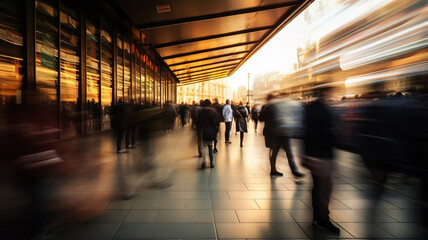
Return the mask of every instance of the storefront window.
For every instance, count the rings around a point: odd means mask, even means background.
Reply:
[[[140,55],[140,51],[137,49],[135,52],[134,60],[135,72],[135,81],[136,85],[135,92],[135,102],[139,104],[141,104],[141,64]]]
[[[2,109],[8,105],[13,105],[22,103],[22,92],[23,52],[23,16],[24,8],[23,1],[7,0],[2,0],[0,3],[0,57],[0,116],[2,113]]]
[[[100,93],[100,60],[99,38],[98,15],[91,11],[91,8],[87,11],[92,13],[88,15],[86,32],[87,56],[87,70],[86,74],[87,82],[87,124],[87,133],[91,133],[100,130],[100,103],[99,99]]]
[[[101,108],[102,116],[102,125],[101,129],[105,130],[110,128],[110,110],[112,103],[113,99],[112,95],[113,85],[113,42],[112,35],[113,31],[112,27],[113,25],[109,19],[111,18],[103,14],[102,22],[101,35],[101,47],[102,45],[101,54],[101,102],[102,110]]]
[[[117,91],[116,89],[117,95],[117,102],[122,102],[124,101],[123,96],[123,72],[123,42],[121,37],[118,33],[117,40],[117,86]]]
[[[37,89],[43,97],[45,103],[57,103],[58,75],[58,15],[57,2],[50,0],[38,0],[35,2],[36,10],[36,85]]]
[[[80,36],[79,17],[77,12],[78,6],[74,5],[72,1],[63,1],[61,5],[60,19],[61,25],[60,68],[61,72],[60,79],[60,91],[61,113],[61,133],[62,137],[72,136],[77,134],[78,120],[77,116],[79,111],[78,107],[79,97],[80,71],[80,56],[79,58]]]
[[[131,48],[129,42],[130,41],[125,41],[124,44],[124,102],[129,103],[130,103],[131,97],[132,97],[131,92],[131,74],[130,70],[131,58]]]

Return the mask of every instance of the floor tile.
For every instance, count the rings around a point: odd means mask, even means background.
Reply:
[[[428,229],[427,229],[421,225],[423,224],[411,223],[378,223],[377,225],[384,230],[390,234],[397,238],[401,238],[410,239],[410,238],[427,239],[428,237]]]
[[[309,237],[297,223],[271,223],[272,227],[277,234],[281,239],[305,239]]]
[[[301,201],[296,199],[297,200],[255,200],[260,207],[260,209],[310,209],[308,206]]]
[[[131,210],[128,215],[125,219],[124,222],[155,222],[156,218],[158,214],[158,210]]]
[[[422,222],[423,218],[423,211],[413,209],[409,210],[405,210],[399,209],[400,210],[390,209],[382,209],[381,211],[389,216],[393,218],[399,222],[405,222],[409,223],[416,222]]]
[[[211,200],[186,200],[186,204],[185,208],[188,209],[212,209],[212,205]]]
[[[94,223],[119,223],[123,222],[123,221],[128,214],[130,212],[127,210],[106,210],[106,211],[92,219],[91,219],[87,222]]]
[[[228,194],[227,191],[211,191],[210,194],[212,200],[228,200],[230,199]]]
[[[329,231],[315,227],[313,226],[312,222],[301,222],[299,224],[306,234],[312,239],[350,239],[354,237],[351,235],[337,224],[335,224],[340,230],[340,234],[333,233]]]
[[[75,239],[79,236],[88,225],[89,224],[70,224],[68,225],[63,227],[59,230],[54,233],[52,237],[54,239],[65,239],[63,240]]]
[[[108,205],[106,209],[131,209],[135,201],[136,200],[116,200],[114,201],[113,201]]]
[[[266,223],[216,223],[216,227],[219,238],[248,238],[246,239],[253,238],[278,238],[280,237],[274,230],[270,224]]]
[[[158,217],[157,215],[156,222],[191,222],[195,223],[200,222],[212,222],[214,221],[213,214],[212,210],[159,210]]]
[[[230,223],[239,222],[237,215],[235,210],[213,210],[215,222],[218,223]]]
[[[155,200],[150,199],[146,200],[137,200],[134,204],[132,208],[133,209],[185,209],[186,200]]]
[[[270,191],[280,191],[289,190],[284,184],[280,184],[256,183],[248,183],[246,184],[245,184],[248,189],[248,190],[253,191],[265,191],[263,190]]]
[[[398,207],[394,205],[382,200],[362,199],[343,199],[339,201],[341,202],[352,209],[399,209]]]
[[[339,201],[334,199],[330,199],[329,208],[330,210],[337,209],[351,209],[351,208]],[[312,199],[302,199],[300,200],[308,206],[308,207],[312,208]]]
[[[213,223],[123,223],[119,229],[115,237],[119,239],[146,238],[166,238],[173,239],[182,238],[205,239],[216,239],[214,227]]]
[[[79,234],[78,239],[107,239],[105,238],[110,239],[114,236],[120,225],[119,223],[115,224],[112,224],[102,223],[100,224],[90,224]]]
[[[214,209],[260,209],[258,205],[256,204],[255,200],[212,200],[213,208]]]
[[[296,222],[312,222],[313,220],[313,211],[311,210],[293,209],[289,209],[291,210],[287,210]]]
[[[270,196],[269,192],[265,191],[227,191],[229,195],[230,199],[268,199]]]
[[[334,221],[339,222],[348,222],[361,223],[384,222],[397,222],[395,219],[387,215],[379,210],[345,210],[340,209],[336,210],[331,210],[330,212],[330,216]]]
[[[353,237],[358,238],[393,238],[395,237],[382,229],[378,226],[374,224],[366,223],[345,223],[339,222],[340,227],[344,229],[352,235]]]
[[[242,223],[248,222],[249,223],[253,223],[274,222],[294,222],[294,220],[289,213],[285,210],[236,210],[239,220]]]

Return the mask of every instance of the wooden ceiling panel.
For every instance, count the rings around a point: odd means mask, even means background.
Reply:
[[[166,63],[182,83],[189,83],[210,80],[232,74],[259,49],[279,31],[291,21],[302,11],[311,4],[313,0],[221,0],[210,1],[190,0],[164,0],[161,5],[158,0],[116,0],[117,3],[146,37],[159,54],[161,60]],[[157,12],[161,8],[164,12]]]

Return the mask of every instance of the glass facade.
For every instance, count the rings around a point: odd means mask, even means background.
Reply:
[[[124,75],[123,77],[124,72],[123,63],[123,56],[124,52],[123,47],[123,42],[121,37],[119,33],[117,36],[117,65],[116,63],[117,71],[117,81],[116,85],[117,93],[117,102],[119,103],[124,101],[123,88],[124,82],[123,84]]]
[[[2,0],[0,3],[0,80],[0,113],[1,115],[4,108],[11,105],[20,104],[22,100],[22,96],[23,62],[23,52],[24,12],[24,6],[23,1],[9,0]]]
[[[87,132],[88,133],[99,131],[100,127],[100,58],[100,44],[99,15],[95,12],[96,7],[94,6],[90,6],[88,12],[92,13],[87,15],[86,32],[86,88],[86,97],[87,105],[86,103],[87,116],[86,120]]]
[[[60,133],[64,136],[76,135],[78,122],[75,116],[79,109],[78,107],[79,99],[80,75],[80,24],[78,10],[80,6],[73,4],[73,1],[63,1],[61,5],[60,18],[60,30],[61,34],[60,49],[60,93],[61,113],[60,120],[62,132]]]
[[[175,102],[175,77],[162,60],[156,58],[153,49],[144,46],[145,42],[141,42],[138,30],[131,32],[123,19],[102,1],[44,0],[29,1],[17,0],[1,0],[0,5],[0,114],[4,111],[7,105],[22,104],[27,93],[22,90],[26,88],[37,93],[37,100],[52,107],[57,112],[51,112],[55,127],[59,127],[61,131],[59,137],[65,138],[70,136],[83,135],[110,129],[110,110],[112,105],[120,102],[135,103],[147,106],[161,106],[168,100]]]
[[[113,48],[114,50],[113,41],[113,24],[110,19],[111,19],[107,14],[103,14],[101,21],[102,21],[101,28],[101,115],[102,119],[101,124],[101,129],[105,130],[110,128],[110,109],[113,103]]]
[[[41,96],[45,97],[44,102],[49,104],[57,102],[58,86],[58,40],[59,36],[58,31],[58,2],[51,0],[38,0],[35,2],[36,12],[36,52],[35,56],[36,62],[36,87]]]

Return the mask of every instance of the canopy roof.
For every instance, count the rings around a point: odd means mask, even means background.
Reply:
[[[259,49],[279,31],[290,22],[302,11],[311,4],[314,0],[115,0],[136,26],[146,37],[183,85],[226,77],[231,75]]]

